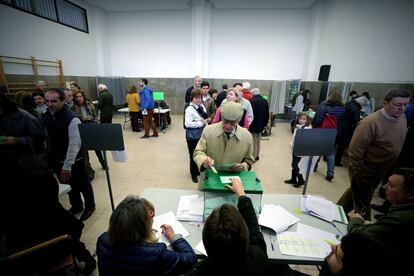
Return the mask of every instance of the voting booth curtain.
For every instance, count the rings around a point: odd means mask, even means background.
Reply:
[[[108,90],[112,95],[113,97],[113,103],[115,106],[124,104],[127,92],[126,82],[124,77],[103,77],[97,76],[96,79],[96,84],[104,84],[107,86]]]

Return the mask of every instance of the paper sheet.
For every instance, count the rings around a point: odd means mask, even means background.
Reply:
[[[116,162],[120,162],[124,163],[128,161],[127,160],[126,151],[111,151],[113,160]]]
[[[190,221],[203,221],[204,207],[204,198],[198,195],[186,195],[184,196],[180,196],[180,199],[177,210],[177,219],[179,220]]]
[[[298,222],[300,219],[290,213],[282,207],[278,205],[268,204],[264,204],[258,220],[260,225],[267,227],[272,229],[278,234],[284,231],[294,224]]]
[[[241,180],[239,176],[220,176],[220,180],[222,184],[229,184],[233,182],[229,179],[233,178],[237,179],[241,181]]]
[[[313,237],[302,233],[286,231],[277,235],[277,238],[280,250],[282,254],[289,255],[305,257],[319,258],[322,259],[328,255],[330,251],[327,253],[325,248],[326,242],[320,239],[316,239]]]
[[[197,245],[195,248],[197,251],[206,256],[207,256],[207,252],[206,252],[202,239]]]
[[[171,211],[154,217],[153,228],[157,230],[161,228],[161,225],[165,224],[170,225],[173,229],[175,234],[181,234],[184,238],[190,235],[189,234],[189,233],[185,228],[176,218],[173,212]],[[160,242],[164,242],[167,246],[171,244],[169,242],[167,239],[164,235],[160,235]]]

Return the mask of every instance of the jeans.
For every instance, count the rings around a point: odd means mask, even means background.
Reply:
[[[335,156],[332,152],[332,154],[326,156],[327,162],[326,160],[327,164],[327,176],[334,176],[335,162]]]
[[[291,166],[293,171],[299,172],[300,170],[298,166],[299,163],[301,159],[301,157],[292,155],[292,159]]]

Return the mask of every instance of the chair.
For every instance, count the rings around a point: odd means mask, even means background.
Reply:
[[[73,265],[75,269],[75,274],[78,275],[77,265],[76,260],[70,249],[69,239],[69,235],[62,235],[52,239],[15,253],[0,259],[0,274],[4,271],[10,272],[17,275],[22,271],[25,273],[29,272],[38,275],[48,275],[59,270],[69,267]]]

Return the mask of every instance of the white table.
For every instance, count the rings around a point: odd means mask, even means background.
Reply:
[[[263,194],[262,200],[262,204],[271,204],[280,205],[300,219],[300,222],[332,233],[336,234],[336,231],[330,223],[306,214],[296,214],[293,209],[300,208],[300,195]],[[203,197],[203,191],[189,190],[164,189],[158,188],[149,188],[144,190],[141,196],[147,199],[154,204],[157,214],[162,214],[172,210],[175,214],[176,213],[179,200],[181,195],[197,194]],[[319,265],[323,264],[323,259],[303,257],[283,255],[280,252],[276,237],[272,230],[266,229],[261,229],[267,246],[267,253],[271,261],[275,263],[311,265]],[[193,223],[182,221],[182,223],[190,234],[186,239],[194,249],[201,240],[202,236],[202,227],[201,223]],[[342,233],[346,234],[346,225],[338,223],[335,223]],[[271,249],[270,238],[272,238],[274,242],[274,250]],[[296,230],[296,225],[288,229],[293,231]]]
[[[125,108],[118,109],[117,111],[124,114],[124,118],[123,129],[125,129],[125,127],[126,123],[130,121],[129,116],[129,107],[125,107]],[[171,109],[154,108],[154,114],[163,114],[167,113],[171,111]]]

